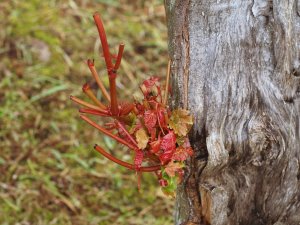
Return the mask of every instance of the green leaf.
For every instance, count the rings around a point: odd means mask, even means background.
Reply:
[[[170,177],[166,172],[164,168],[162,171],[162,178],[166,180],[168,183],[168,185],[164,187],[162,187],[162,191],[167,195],[170,196],[175,197],[175,193],[177,188],[177,178],[176,176]]]
[[[66,90],[68,87],[68,85],[64,84],[61,85],[52,87],[53,88],[47,89],[39,94],[38,94],[34,96],[29,100],[32,102],[34,102],[41,99],[54,94],[60,91]]]

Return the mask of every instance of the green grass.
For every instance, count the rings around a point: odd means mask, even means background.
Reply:
[[[14,0],[3,0],[0,4],[0,156],[0,224],[140,224],[147,225],[172,224],[173,201],[164,197],[159,189],[155,177],[150,174],[144,174],[140,194],[137,190],[135,173],[119,167],[93,151],[93,145],[97,143],[112,151],[120,148],[113,153],[123,160],[131,160],[123,153],[123,149],[110,139],[105,137],[79,119],[76,106],[70,102],[69,95],[82,96],[81,86],[92,78],[84,61],[89,58],[94,58],[98,70],[105,74],[104,62],[99,54],[99,42],[96,28],[93,22],[92,14],[97,10],[102,15],[110,45],[116,52],[120,41],[126,45],[118,82],[119,98],[128,99],[137,94],[139,82],[152,75],[165,76],[168,57],[167,52],[165,17],[162,0],[145,1],[115,0],[100,0],[94,1],[76,0],[51,0],[47,1],[33,0],[24,1]],[[102,80],[108,85],[106,74]]]

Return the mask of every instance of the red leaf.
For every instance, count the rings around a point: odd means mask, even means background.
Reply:
[[[161,146],[162,150],[164,150],[164,152],[170,152],[175,150],[176,146],[176,137],[173,131],[169,131],[169,133],[163,137],[162,143]]]
[[[150,77],[150,78],[144,81],[140,87],[145,97],[145,98],[150,99],[156,99],[157,96],[161,97],[161,92],[159,84],[159,79],[156,77]]]
[[[159,78],[155,77],[150,77],[150,78],[144,81],[143,84],[143,86],[144,84],[146,88],[150,88],[156,84],[159,80]]]
[[[150,151],[152,153],[157,153],[160,149],[161,144],[161,140],[159,139],[150,143],[151,148]]]
[[[187,159],[188,157],[193,155],[193,149],[190,147],[184,148],[186,147],[181,146],[177,148],[172,157],[173,160],[178,161],[183,161]]]
[[[168,163],[171,159],[173,154],[173,152],[167,152],[169,153],[164,153],[159,156],[159,158],[162,164],[164,165]]]
[[[164,136],[161,144],[161,148],[163,151],[163,152],[159,157],[162,164],[166,164],[169,160],[170,161],[176,148],[176,137],[173,131],[171,131],[166,135]]]
[[[144,119],[145,125],[147,128],[149,132],[150,134],[152,130],[155,127],[157,119],[156,115],[153,111],[149,110],[147,110],[144,114]]]

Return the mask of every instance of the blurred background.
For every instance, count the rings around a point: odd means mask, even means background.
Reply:
[[[69,100],[69,96],[73,95],[87,100],[81,90],[83,83],[92,81],[92,77],[85,62],[89,58],[94,58],[96,67],[107,87],[108,81],[105,71],[105,64],[99,53],[100,43],[92,15],[97,10],[102,16],[111,49],[116,53],[120,42],[125,42],[125,51],[117,84],[119,89],[119,98],[130,99],[139,92],[138,86],[141,81],[153,75],[161,76],[164,81],[168,59],[167,48],[167,33],[163,0],[36,0],[0,0],[0,224],[81,224],[142,224],[147,225],[172,224],[174,200],[164,197],[153,174],[144,174],[140,192],[138,192],[135,173],[110,162],[92,149],[95,143],[99,144],[125,161],[131,160],[114,141],[102,135],[96,130],[79,119],[78,107]],[[101,98],[100,92],[96,93]]]

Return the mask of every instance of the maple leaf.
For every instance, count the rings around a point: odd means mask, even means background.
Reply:
[[[137,143],[139,148],[142,149],[146,148],[147,146],[148,140],[149,138],[145,130],[143,129],[139,129],[136,133],[136,135],[135,133]]]
[[[181,146],[177,148],[176,149],[176,150],[173,155],[172,158],[173,160],[178,161],[183,161],[187,159],[188,157],[193,155],[193,149],[190,147],[184,148],[186,147]]]
[[[168,134],[163,137],[161,145],[161,150],[162,148],[163,152],[159,157],[159,158],[163,165],[164,164],[165,164],[171,159],[174,152],[176,148],[176,137],[173,131],[170,131]]]
[[[165,170],[165,172],[169,175],[167,176],[174,177],[178,171],[182,170],[182,169],[184,166],[185,165],[181,162],[176,162],[172,161],[166,165]]]
[[[158,83],[159,79],[158,77],[150,77],[150,78],[145,80],[143,83],[143,85],[147,86],[146,87],[146,88],[150,88],[156,84]]]
[[[154,141],[153,141],[150,143],[151,149],[150,148],[151,153],[156,153],[160,150],[161,142],[160,137],[158,140]]]
[[[164,165],[170,161],[172,157],[173,153],[174,152],[170,152],[166,153],[162,153],[161,155],[159,155],[160,162],[161,160],[162,165]]]
[[[186,136],[193,124],[193,119],[188,110],[182,109],[173,110],[170,118],[168,122],[169,128],[173,129],[176,134],[180,136]]]
[[[159,125],[161,128],[162,129],[167,128],[166,117],[167,112],[165,111],[168,111],[164,108],[160,108],[158,109],[157,110],[157,116],[159,124]]]
[[[156,77],[150,77],[150,78],[144,81],[140,87],[140,88],[143,93],[145,98],[147,99],[151,99],[153,97],[155,100],[156,98],[161,96],[161,92],[159,82],[158,83],[159,79]]]
[[[157,121],[157,118],[155,112],[154,112],[151,110],[147,110],[144,114],[144,119],[145,125],[147,128],[149,132],[150,134],[151,132],[155,126]]]
[[[173,131],[169,131],[169,133],[163,137],[161,145],[161,149],[165,150],[163,151],[165,152],[174,151],[176,147],[176,137]]]
[[[163,170],[162,173],[162,177],[164,181],[161,186],[162,186],[162,191],[168,196],[175,197],[175,193],[177,188],[177,180],[176,176],[174,176],[172,177],[167,174],[165,170]]]

